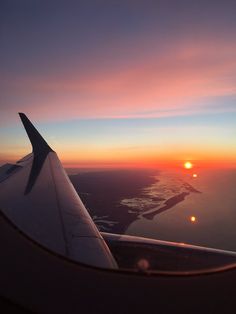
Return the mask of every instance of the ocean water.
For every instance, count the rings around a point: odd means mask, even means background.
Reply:
[[[236,183],[236,172],[227,170],[215,171],[217,170],[205,171],[198,174],[198,178],[194,179],[188,177],[179,179],[189,184],[195,189],[178,202],[174,203],[166,211],[160,211],[159,207],[150,209],[149,214],[145,213],[129,226],[126,232],[127,234],[136,235],[171,241],[188,243],[205,246],[231,250],[236,251],[236,195],[235,191]],[[154,187],[155,192],[162,193],[159,189],[163,181],[166,188],[164,192],[164,199],[169,190],[172,186],[176,187],[176,193],[181,192],[181,183],[177,181],[174,175],[162,173],[160,180]]]
[[[193,177],[193,171],[168,171],[159,169],[94,171],[81,171],[73,169],[73,174],[69,170],[70,178],[82,200],[86,206],[98,227],[102,231],[140,236],[169,241],[185,243],[236,251],[236,169],[206,169],[198,170],[197,176]]]

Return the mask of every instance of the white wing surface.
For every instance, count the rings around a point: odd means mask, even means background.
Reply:
[[[16,163],[12,165],[8,164],[0,167],[0,209],[16,227],[35,241],[54,252],[67,257],[73,260],[94,266],[108,268],[117,268],[117,265],[109,249],[87,211],[64,170],[55,152],[51,149],[26,116],[26,115],[20,112],[20,117],[31,142],[33,150],[32,153]]]

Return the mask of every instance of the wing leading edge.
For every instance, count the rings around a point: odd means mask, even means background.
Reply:
[[[94,266],[108,268],[117,268],[117,265],[106,243],[95,225],[64,170],[57,155],[50,147],[24,113],[19,113],[20,117],[33,147],[32,153],[13,165],[13,171],[7,174],[3,173],[0,179],[0,207],[4,214],[22,231],[40,244],[57,253],[79,262]]]

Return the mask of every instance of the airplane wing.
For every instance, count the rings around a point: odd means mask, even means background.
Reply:
[[[225,251],[193,246],[185,244],[121,235],[117,235],[99,232],[65,172],[56,154],[34,127],[25,114],[19,113],[20,117],[30,140],[32,145],[32,153],[26,156],[14,164],[6,164],[0,168],[0,210],[17,229],[42,246],[59,255],[84,264],[109,269],[125,269],[131,271],[139,269],[147,271],[176,273],[183,272],[212,272],[235,264],[236,253]]]
[[[0,168],[0,243],[1,247],[0,288],[0,313],[97,313],[152,312],[156,308],[163,313],[183,312],[200,313],[235,313],[236,253],[225,251],[131,236],[104,233],[100,234],[65,173],[57,156],[33,126],[24,114],[19,114],[32,144],[33,152],[14,164],[6,164]],[[119,271],[112,271],[118,267]],[[79,261],[75,263],[70,260]],[[91,265],[96,267],[86,267]]]
[[[0,168],[0,207],[5,216],[23,233],[39,244],[58,254],[79,262],[98,267],[114,269],[117,265],[106,243],[95,225],[64,170],[57,155],[50,147],[28,119],[25,114],[19,113],[21,119],[32,145],[32,153],[26,156],[15,164],[6,164]]]

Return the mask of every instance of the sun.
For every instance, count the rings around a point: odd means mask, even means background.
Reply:
[[[190,169],[194,166],[193,165],[192,163],[188,161],[189,162],[185,162],[184,165],[184,166],[186,169]]]

